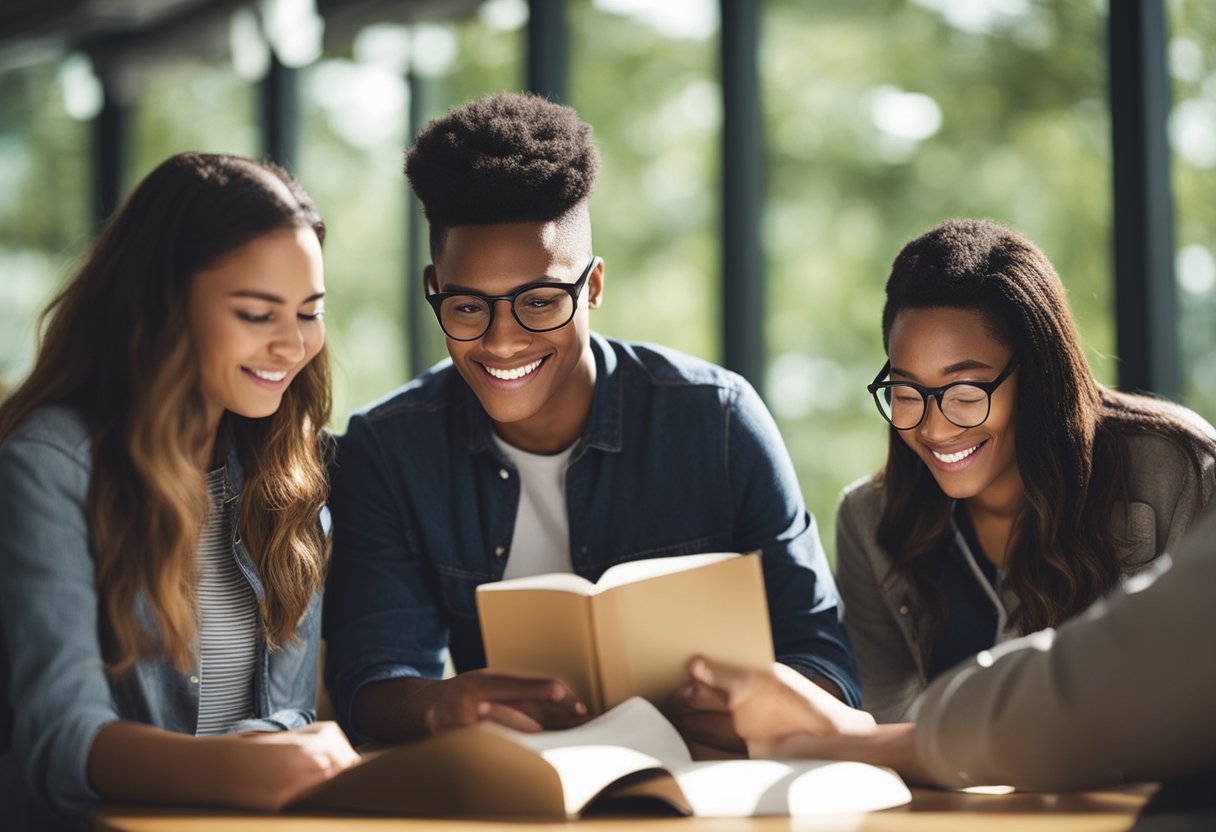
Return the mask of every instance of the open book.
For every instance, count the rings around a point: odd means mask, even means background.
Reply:
[[[608,807],[625,798],[629,810],[638,811],[638,798],[656,799],[680,814],[713,817],[860,812],[900,805],[911,800],[909,791],[897,775],[888,769],[853,762],[747,760],[694,762],[677,731],[650,702],[635,697],[577,728],[526,735],[489,722],[454,730],[418,742],[367,755],[364,760],[306,794],[292,808],[365,811],[408,815],[553,819],[574,818],[593,807]]]
[[[715,553],[634,561],[610,567],[595,584],[573,574],[548,574],[484,584],[477,588],[476,599],[489,671],[507,674],[562,679],[596,715],[636,695],[657,703],[688,682],[688,661],[697,654],[739,666],[762,669],[774,662],[771,632],[759,554]]]

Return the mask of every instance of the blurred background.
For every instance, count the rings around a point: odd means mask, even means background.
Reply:
[[[660,342],[738,369],[758,386],[776,416],[831,554],[835,503],[842,486],[882,465],[888,432],[864,389],[884,361],[879,328],[883,287],[890,262],[906,240],[949,216],[984,216],[1019,227],[1045,250],[1064,279],[1094,370],[1103,382],[1163,393],[1216,420],[1216,6],[1202,0],[421,0],[4,0],[0,20],[0,383],[18,383],[33,360],[39,310],[72,271],[103,219],[141,177],[170,153],[189,149],[271,156],[288,165],[313,195],[327,221],[327,325],[335,367],[335,430],[357,409],[445,355],[442,338],[423,300],[418,268],[426,262],[425,231],[402,174],[403,152],[418,125],[455,104],[491,91],[534,89],[570,103],[593,128],[604,163],[592,204],[595,250],[608,264],[605,304],[592,318],[593,328],[616,337]]]

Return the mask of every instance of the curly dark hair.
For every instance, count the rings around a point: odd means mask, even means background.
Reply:
[[[1010,543],[1006,564],[1011,585],[1022,603],[1014,618],[1024,633],[1056,625],[1088,606],[1120,579],[1118,552],[1126,543],[1109,525],[1114,507],[1130,499],[1124,435],[1153,434],[1168,440],[1190,461],[1201,484],[1201,504],[1211,497],[1203,469],[1216,452],[1213,436],[1184,409],[1166,400],[1116,391],[1098,384],[1087,362],[1059,276],[1043,252],[1019,232],[990,221],[953,218],[910,241],[893,262],[882,319],[884,346],[889,353],[889,333],[898,314],[905,309],[936,307],[970,309],[981,314],[992,337],[1016,352],[1021,362],[1016,421],[1018,466],[1028,498]],[[946,612],[932,557],[947,530],[950,501],[924,464],[891,428],[887,463],[880,477],[885,493],[884,513],[877,530],[878,542],[894,557],[896,571],[905,575],[930,601],[929,615],[935,627],[942,625]]]
[[[533,94],[499,93],[457,107],[421,128],[406,156],[405,173],[424,210],[429,225],[432,255],[440,250],[445,230],[453,226],[556,220],[591,196],[600,162],[589,125],[581,121],[574,110]]]

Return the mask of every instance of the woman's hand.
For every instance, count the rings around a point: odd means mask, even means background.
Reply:
[[[217,738],[223,745],[220,758],[227,758],[223,782],[226,787],[222,802],[241,807],[271,810],[281,810],[313,787],[331,778],[360,759],[336,722],[318,722],[292,731],[251,733]]]
[[[730,713],[734,730],[746,743],[752,757],[793,756],[792,751],[805,749],[805,737],[862,736],[874,733],[875,722],[869,713],[849,707],[830,693],[787,666],[776,662],[765,670],[745,669],[698,657],[691,661],[689,669],[694,681],[681,692],[681,698],[694,708],[704,711],[725,711]]]

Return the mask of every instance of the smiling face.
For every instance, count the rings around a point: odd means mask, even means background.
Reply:
[[[319,353],[324,342],[324,327],[321,318],[324,287],[321,248],[315,232],[307,228],[289,228],[262,235],[236,249],[209,268],[198,271],[190,283],[187,313],[189,334],[198,357],[201,390],[207,411],[207,422],[214,430],[225,410],[251,419],[272,415],[278,408],[285,391],[302,368]]]
[[[975,500],[994,509],[1006,509],[1021,503],[1023,488],[1017,464],[1015,438],[1019,370],[1015,370],[992,394],[989,417],[978,427],[959,428],[944,417],[933,399],[919,427],[897,432],[902,440],[922,459],[945,494],[955,499]],[[974,309],[938,308],[903,309],[894,319],[889,334],[890,379],[894,381],[910,381],[926,387],[938,387],[961,380],[989,382],[995,379],[1011,360],[1013,349],[994,338],[982,314]]]
[[[454,364],[489,415],[499,436],[511,445],[534,453],[555,453],[571,445],[583,431],[594,390],[595,364],[589,345],[589,309],[599,305],[603,286],[603,264],[597,261],[578,299],[573,320],[563,328],[547,332],[530,332],[515,320],[506,301],[495,301],[492,325],[480,339],[464,342],[447,339],[447,347]],[[559,222],[536,222],[450,227],[446,232],[434,265],[426,269],[427,292],[467,291],[491,296],[507,294],[521,285],[543,280],[574,284],[591,259],[589,225],[584,209]]]

